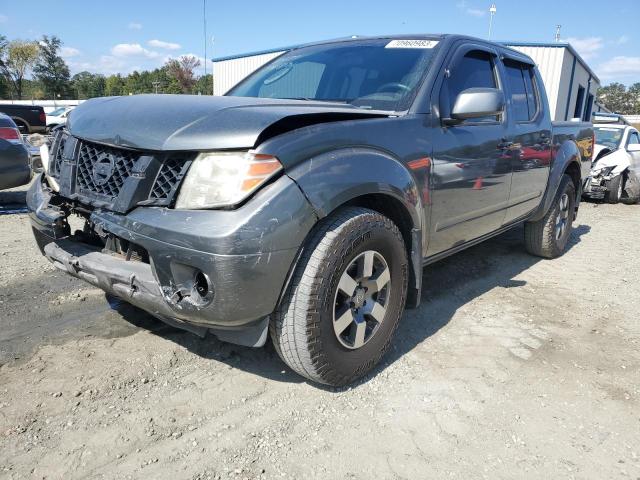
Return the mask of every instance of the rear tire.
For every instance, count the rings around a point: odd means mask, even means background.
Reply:
[[[610,204],[615,204],[619,203],[623,195],[624,190],[625,176],[623,172],[618,175],[610,180],[607,184],[607,190],[605,194],[605,201]]]
[[[535,222],[526,222],[524,231],[525,235],[525,245],[528,252],[534,255],[546,258],[556,258],[563,254],[571,233],[574,216],[576,197],[575,185],[569,175],[564,174],[553,202],[546,214],[543,218]]]
[[[348,384],[372,369],[387,351],[405,305],[408,281],[408,264],[406,247],[401,234],[396,225],[388,218],[374,211],[365,208],[347,207],[333,214],[322,221],[307,241],[291,282],[270,323],[270,334],[275,348],[282,360],[297,373],[315,382],[336,386]]]

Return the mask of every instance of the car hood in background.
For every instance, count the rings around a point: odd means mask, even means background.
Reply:
[[[84,102],[74,110],[67,123],[70,133],[80,138],[117,146],[156,151],[202,150],[251,148],[259,144],[261,134],[269,127],[281,121],[288,120],[279,133],[303,126],[332,121],[389,116],[387,112],[360,109],[348,104],[241,97],[226,97],[179,95],[136,95],[132,96],[98,98]]]

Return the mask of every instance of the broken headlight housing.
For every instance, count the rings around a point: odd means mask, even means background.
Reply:
[[[233,206],[243,201],[282,169],[282,165],[276,157],[269,155],[246,151],[242,152],[205,152],[198,155],[191,165],[181,186],[175,208],[180,209],[200,209]]]

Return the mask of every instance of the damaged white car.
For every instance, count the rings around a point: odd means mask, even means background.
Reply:
[[[591,173],[586,183],[583,193],[585,197],[593,199],[601,199],[609,203],[637,203],[640,199],[640,134],[637,129],[627,124],[606,123],[601,125],[595,124],[595,143]]]

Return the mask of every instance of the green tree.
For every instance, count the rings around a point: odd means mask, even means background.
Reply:
[[[632,96],[623,84],[614,82],[598,90],[597,95],[598,102],[614,112],[622,114],[631,114],[634,108]]]
[[[129,93],[125,91],[125,82],[120,74],[108,76],[105,81],[105,96],[114,96],[125,95]]]
[[[212,88],[213,90],[213,75],[209,74],[199,77],[195,85],[194,89],[194,93],[205,95],[212,95],[213,93]]]
[[[83,71],[74,75],[71,80],[75,95],[80,99],[85,99],[103,96],[105,95],[105,76],[98,74],[93,74],[87,71]]]
[[[630,96],[630,100],[632,103],[632,110],[631,114],[638,115],[640,114],[640,81],[631,85],[628,89],[628,93]]]
[[[7,43],[5,36],[0,36],[0,71],[19,100],[23,95],[23,87],[26,74],[34,65],[38,59],[39,53],[39,46],[36,42],[30,41],[15,40]]]
[[[58,37],[44,35],[39,43],[39,58],[33,69],[35,76],[41,83],[47,95],[51,98],[56,98],[59,96],[68,97],[71,85],[69,69],[63,58],[58,54],[62,43]]]

